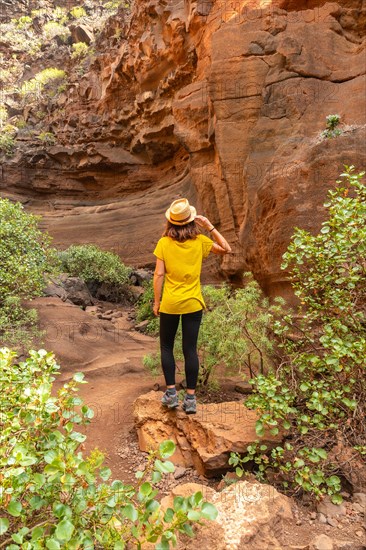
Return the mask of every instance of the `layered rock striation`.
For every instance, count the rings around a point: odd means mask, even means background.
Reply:
[[[250,269],[269,293],[287,293],[285,277],[279,266],[295,225],[316,232],[324,216],[325,191],[333,186],[345,163],[361,169],[366,163],[366,95],[365,8],[361,0],[334,2],[315,1],[136,0],[130,17],[122,9],[110,21],[95,43],[96,55],[87,72],[58,98],[58,103],[47,121],[58,142],[54,146],[24,147],[13,160],[3,163],[0,181],[2,194],[28,203],[29,208],[44,214],[44,224],[59,246],[89,241],[116,250],[128,264],[151,266],[153,245],[162,232],[166,204],[180,196],[187,196],[227,236],[234,253],[222,260],[212,259],[206,265],[206,280],[223,273],[230,279],[240,278],[243,272]],[[330,140],[321,136],[327,114],[340,114],[342,135]]]

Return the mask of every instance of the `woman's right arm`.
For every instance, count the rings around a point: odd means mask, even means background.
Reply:
[[[153,309],[155,316],[159,316],[159,310],[162,291],[165,273],[165,264],[163,260],[157,258],[156,263],[153,282],[154,290],[154,304]]]
[[[223,255],[231,252],[232,250],[229,244],[226,240],[206,217],[199,215],[195,219],[198,225],[202,227],[208,231],[211,235],[215,242],[214,243],[210,251],[216,254]]]

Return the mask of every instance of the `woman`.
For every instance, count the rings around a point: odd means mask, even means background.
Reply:
[[[163,405],[171,409],[178,407],[178,398],[175,386],[175,361],[173,353],[174,342],[180,318],[182,318],[183,349],[187,389],[183,404],[183,408],[187,414],[196,414],[196,405],[195,390],[198,378],[199,362],[197,352],[197,342],[199,329],[205,304],[201,293],[200,280],[202,261],[211,252],[222,255],[232,252],[229,244],[206,217],[196,214],[196,209],[189,205],[188,199],[178,199],[173,202],[166,212],[167,226],[162,238],[158,242],[154,252],[157,259],[154,277],[154,314],[160,317],[160,343],[162,367],[167,388],[162,400]],[[200,233],[198,226],[209,231],[214,241]],[[160,300],[164,281],[164,288],[162,300]]]

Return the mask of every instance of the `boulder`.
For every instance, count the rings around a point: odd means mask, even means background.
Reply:
[[[127,303],[133,300],[133,296],[130,291],[130,286],[123,284],[105,282],[91,281],[86,284],[92,296],[99,300],[105,301],[113,303]]]
[[[198,491],[202,492],[205,499],[215,505],[218,511],[218,515],[216,521],[205,521],[203,525],[195,527],[196,536],[193,540],[181,535],[179,539],[178,550],[191,550],[199,548],[203,550],[249,550],[282,549],[281,538],[284,523],[292,520],[291,499],[279,493],[273,487],[256,482],[240,481],[218,492],[208,487],[192,483],[182,485],[175,487],[170,495],[162,500],[163,507],[170,507],[175,496],[188,496]]]
[[[257,412],[246,409],[242,402],[238,401],[215,404],[198,404],[197,415],[188,415],[179,408],[173,411],[163,408],[160,401],[162,396],[161,392],[152,391],[139,397],[135,402],[133,411],[135,424],[137,428],[140,448],[143,452],[157,448],[161,442],[167,439],[172,439],[178,447],[172,459],[175,464],[186,467],[194,467],[201,474],[208,476],[213,476],[228,470],[228,459],[232,451],[241,453],[245,452],[247,446],[259,438],[255,431],[255,424],[258,417]],[[273,436],[268,433],[260,440],[271,448],[281,441],[281,435]]]
[[[144,283],[149,281],[152,279],[153,275],[152,271],[147,270],[143,269],[135,269],[137,270],[133,270],[130,276],[130,280],[133,285],[139,286],[143,286]]]
[[[366,514],[366,493],[354,493],[352,499],[354,503],[357,503],[362,506]]]
[[[62,274],[57,277],[49,280],[49,281],[43,292],[44,295],[48,297],[58,297],[64,302],[68,300],[74,304],[85,308],[94,304],[93,299],[85,282],[81,278],[75,277],[70,277],[66,274]]]
[[[342,464],[342,473],[347,480],[352,485],[354,493],[365,493],[366,483],[366,465],[360,454],[346,443],[346,441],[339,435],[337,445],[333,447],[329,453],[329,458],[336,463]]]
[[[94,37],[94,36],[93,32],[91,28],[85,25],[80,24],[78,25],[70,25],[69,28],[71,33],[72,43],[84,42],[88,45],[90,45],[92,41],[93,43]]]
[[[333,550],[334,548],[334,544],[332,539],[323,533],[322,535],[317,536],[312,542],[310,546],[310,550]]]
[[[63,283],[63,286],[69,300],[76,305],[82,306],[84,308],[87,306],[93,305],[93,299],[91,295],[85,282],[81,278],[75,277],[67,277]]]
[[[346,506],[342,503],[338,505],[333,504],[328,496],[325,496],[323,500],[317,505],[317,511],[327,517],[346,516]]]

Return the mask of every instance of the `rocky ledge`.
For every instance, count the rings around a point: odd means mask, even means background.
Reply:
[[[189,416],[179,408],[172,411],[162,407],[160,401],[163,393],[152,391],[141,396],[135,401],[133,413],[138,433],[140,449],[144,451],[157,448],[161,442],[167,439],[171,439],[175,442],[177,449],[172,459],[175,464],[186,467],[193,467],[201,474],[208,476],[213,476],[226,471],[229,467],[228,460],[231,451],[244,452],[247,446],[259,438],[255,431],[255,423],[258,418],[256,413],[245,408],[242,402],[238,401],[210,404],[199,404],[197,414]],[[275,446],[281,440],[281,436],[273,436],[268,433],[261,440],[270,447]]]

